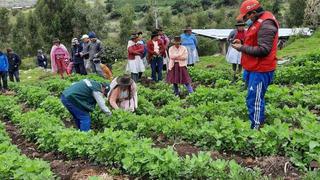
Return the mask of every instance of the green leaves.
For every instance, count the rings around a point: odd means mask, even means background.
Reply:
[[[48,179],[52,179],[54,178],[53,174],[50,169],[50,167],[48,163],[38,159],[32,160],[23,155],[20,154],[20,150],[15,146],[11,144],[11,140],[8,136],[5,131],[4,124],[0,123],[0,178],[3,179],[33,179],[37,180]]]

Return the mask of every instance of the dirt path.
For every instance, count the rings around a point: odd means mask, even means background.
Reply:
[[[130,179],[126,176],[113,176],[109,175],[109,170],[104,166],[95,165],[87,160],[82,159],[68,160],[67,157],[62,154],[58,153],[50,152],[42,152],[38,149],[36,144],[27,140],[20,132],[18,128],[14,124],[7,120],[4,121],[6,130],[12,140],[12,144],[15,144],[21,151],[21,153],[32,159],[37,158],[42,159],[50,163],[51,169],[55,175],[63,180],[81,180],[88,179],[89,176],[99,176],[103,179],[110,180],[119,180]]]

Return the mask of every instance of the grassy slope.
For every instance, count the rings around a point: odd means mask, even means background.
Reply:
[[[292,43],[282,50],[278,52],[278,56],[280,57],[297,56],[314,52],[320,52],[320,31],[317,31],[312,37],[308,38],[301,38],[296,40]]]

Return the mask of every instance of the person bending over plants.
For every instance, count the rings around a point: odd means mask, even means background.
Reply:
[[[108,107],[105,105],[105,101],[103,96],[107,96],[110,88],[108,83],[100,83],[89,79],[85,79],[71,85],[70,87],[63,91],[61,96],[61,100],[63,104],[68,110],[72,115],[78,128],[82,131],[90,131],[90,122],[91,124],[90,113],[94,110],[96,103],[103,112],[110,116],[112,114]]]
[[[108,96],[108,100],[113,109],[122,109],[133,112],[137,109],[138,105],[138,103],[137,88],[135,82],[127,75],[123,75],[125,76],[115,78],[111,83],[110,86],[110,90]]]

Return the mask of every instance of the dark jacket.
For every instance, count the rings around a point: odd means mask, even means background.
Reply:
[[[46,55],[42,54],[38,54],[37,57],[37,63],[39,67],[42,67],[47,68],[48,63],[48,59],[47,59]]]
[[[92,112],[94,109],[97,102],[96,101],[93,95],[93,91],[100,92],[101,92],[101,83],[91,80],[85,79],[75,83],[65,90],[64,90],[62,94],[66,97],[65,98],[78,108],[86,112]]]
[[[82,45],[78,44],[79,45],[74,45],[72,48],[72,60],[74,64],[79,64],[84,63],[83,57],[81,55],[82,51],[83,53],[83,49]]]
[[[3,53],[0,51],[0,72],[7,72],[9,67],[8,62],[7,56]]]
[[[7,54],[9,66],[9,71],[14,71],[18,70],[20,65],[21,65],[21,60],[19,56],[17,54],[13,53],[14,54]]]

